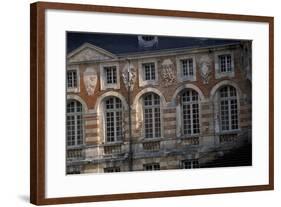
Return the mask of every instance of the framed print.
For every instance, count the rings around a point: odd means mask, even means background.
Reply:
[[[31,65],[30,146],[30,191],[31,203],[39,205],[163,197],[268,190],[274,190],[273,148],[273,17],[163,10],[59,3],[38,2],[31,5],[30,61]]]

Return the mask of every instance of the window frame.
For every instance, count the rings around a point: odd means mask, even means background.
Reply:
[[[80,71],[78,66],[68,66],[66,70],[66,90],[67,92],[78,93],[80,92]],[[70,72],[71,71],[76,71],[76,87],[68,87],[68,72]]]
[[[186,160],[181,160],[181,164],[180,162],[181,169],[195,169],[200,168],[200,164],[199,159],[184,159]],[[186,167],[187,164],[190,164],[190,167]],[[195,164],[194,162],[199,162]],[[197,165],[196,166],[196,167],[193,166]]]
[[[123,120],[124,116],[123,103],[121,99],[115,96],[107,96],[103,101],[103,109],[104,127],[104,143],[111,144],[123,142],[124,138],[123,131]],[[108,140],[107,131],[108,130],[107,123],[107,112],[112,112],[114,113],[113,117],[114,121],[113,124],[114,122],[114,140],[112,141]],[[120,139],[119,140],[117,136],[116,123],[116,113],[119,112],[121,113],[121,125],[120,130],[121,128],[120,135]],[[114,108],[112,109],[107,109],[106,106],[106,101],[107,101],[112,98],[114,99]],[[119,100],[121,104],[121,108],[116,108],[116,102],[117,98]]]
[[[151,59],[147,59],[139,60],[138,63],[138,68],[139,82],[139,86],[142,87],[146,86],[147,85],[158,85],[159,76],[158,73],[158,67],[157,60],[154,58],[149,58]],[[154,65],[155,75],[155,79],[153,80],[146,80],[145,77],[145,71],[143,65],[146,64],[150,64],[148,63],[153,63]]]
[[[176,57],[176,62],[177,74],[177,78],[179,82],[188,81],[196,81],[196,74],[197,70],[196,65],[196,60],[195,55],[184,55]],[[190,60],[190,59],[192,60],[193,74],[194,75],[185,75],[183,74],[182,61],[186,60]]]
[[[187,89],[182,90],[180,94],[180,101],[181,119],[181,135],[185,137],[190,137],[199,136],[201,132],[201,118],[200,101],[200,97],[199,93],[195,90],[190,88],[185,88]],[[191,133],[184,133],[184,125],[185,127],[184,120],[184,116],[183,118],[184,112],[184,108],[183,110],[184,105],[186,105],[190,106],[190,115],[191,129]],[[192,93],[194,91],[197,95],[197,101],[191,101],[184,103],[182,99],[184,93],[188,92],[189,90],[189,93]],[[193,114],[194,107],[193,109],[193,104],[197,104],[198,108],[198,132],[196,133],[194,133],[194,125],[193,118],[194,112]],[[191,98],[193,97],[192,94],[191,94]]]
[[[103,168],[105,174],[106,173],[112,173],[121,172],[121,167],[117,166],[115,167],[107,167]]]
[[[116,66],[104,66],[103,69],[105,70],[106,82],[108,85],[111,84],[116,84],[117,82],[117,70]],[[109,78],[108,73],[109,71],[107,70],[111,70],[110,71],[111,82],[109,82]]]
[[[105,63],[100,63],[100,86],[101,90],[112,89],[120,89],[120,74],[119,63],[117,62],[107,62]],[[115,67],[116,69],[116,83],[108,83],[107,80],[107,75],[105,69],[110,67]]]
[[[236,132],[240,130],[240,118],[239,114],[240,108],[239,98],[238,91],[234,86],[230,85],[224,85],[218,89],[218,93],[219,117],[219,125],[220,133],[223,134],[231,133]],[[221,116],[222,111],[222,107],[221,102],[223,101],[227,101],[227,103],[228,123],[229,129],[225,130],[224,128],[223,130],[222,118],[222,114]],[[231,101],[235,100],[236,102],[236,114],[237,124],[237,128],[233,128],[232,123],[231,103],[231,102]],[[221,90],[226,87],[229,88],[234,88],[236,93],[236,96],[229,96],[230,94],[230,90],[231,89],[227,90],[227,97],[221,98]]]
[[[145,171],[154,171],[161,170],[161,168],[160,163],[146,163],[148,164],[143,164],[143,170]],[[151,167],[151,170],[149,169],[147,169],[147,167]]]
[[[225,77],[234,77],[235,75],[235,66],[234,51],[232,50],[221,50],[223,51],[219,51],[215,52],[215,79],[219,79]],[[222,56],[227,56],[225,55],[230,55],[231,59],[231,71],[221,71],[220,58]]]
[[[66,144],[67,148],[72,149],[70,148],[75,148],[79,147],[84,146],[85,142],[85,129],[84,114],[85,110],[82,103],[77,100],[73,99],[68,99],[66,105],[67,103],[66,110]],[[68,116],[74,116],[74,120],[75,124],[74,123],[75,130],[74,143],[75,141],[74,145],[69,145],[69,143],[68,138],[69,140],[68,133],[68,128],[67,130],[68,125],[67,122]],[[77,132],[77,125],[78,127],[77,120],[77,116],[80,115],[81,117],[81,125],[80,125],[82,132],[82,143],[79,143],[78,145]],[[68,108],[68,103],[70,102],[74,102],[76,106],[74,107],[77,108],[77,104],[78,102],[81,106],[81,112],[77,112],[77,110],[76,108],[74,112],[67,112]]]
[[[163,128],[162,114],[161,97],[161,96],[156,93],[152,92],[148,92],[144,94],[143,94],[141,98],[142,105],[143,127],[143,137],[145,140],[154,139],[161,139],[163,135],[162,126]],[[147,137],[146,134],[146,114],[145,114],[146,109],[151,109],[152,111],[152,137]],[[151,94],[153,97],[150,102],[154,102],[155,100],[154,98],[155,95],[159,97],[159,105],[155,105],[154,103],[152,105],[146,106],[145,103],[145,97],[149,95]],[[159,117],[160,125],[159,130],[160,136],[155,137],[156,132],[155,121],[155,113],[158,113],[154,111],[156,110],[154,109],[159,108]]]

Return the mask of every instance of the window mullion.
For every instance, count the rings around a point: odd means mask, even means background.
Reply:
[[[194,126],[193,125],[193,105],[191,101],[190,106],[190,117],[191,125],[190,123],[191,131],[191,135],[192,135],[194,131],[193,130]]]
[[[231,99],[228,99],[228,109],[229,121],[228,119],[229,125],[229,130],[232,130],[232,126],[231,121],[232,117],[231,116]]]
[[[116,122],[116,111],[114,110],[113,114],[114,120],[113,124],[114,132],[114,142],[117,141],[117,134],[116,127],[117,129],[116,125],[117,127]]]
[[[153,135],[153,139],[155,136],[155,109],[156,108],[152,107],[152,123]],[[153,100],[153,99],[152,98],[152,100]]]
[[[78,144],[78,140],[77,139],[78,135],[77,130],[78,130],[77,123],[77,115],[78,114],[74,113],[74,129],[75,129],[74,142],[76,147]]]

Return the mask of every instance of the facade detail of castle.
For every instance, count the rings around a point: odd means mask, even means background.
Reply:
[[[83,173],[157,170],[206,167],[210,163],[236,149],[251,144],[251,130],[252,126],[251,107],[252,86],[251,79],[251,41],[239,41],[229,44],[207,45],[203,47],[180,47],[162,50],[152,50],[148,48],[157,48],[161,43],[161,38],[150,36],[135,36],[142,51],[117,54],[90,43],[85,43],[71,52],[67,56],[66,81],[67,86],[66,127],[66,165],[68,174]]]

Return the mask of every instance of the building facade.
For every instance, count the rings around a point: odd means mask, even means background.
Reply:
[[[125,52],[115,52],[94,44],[86,42],[67,54],[66,82],[67,86],[66,127],[66,168],[68,174],[83,173],[136,171],[207,167],[216,160],[234,150],[251,144],[251,98],[252,94],[251,77],[251,41],[217,41],[204,40],[202,45],[180,46],[161,49],[161,37],[147,36],[135,36],[136,48]]]

